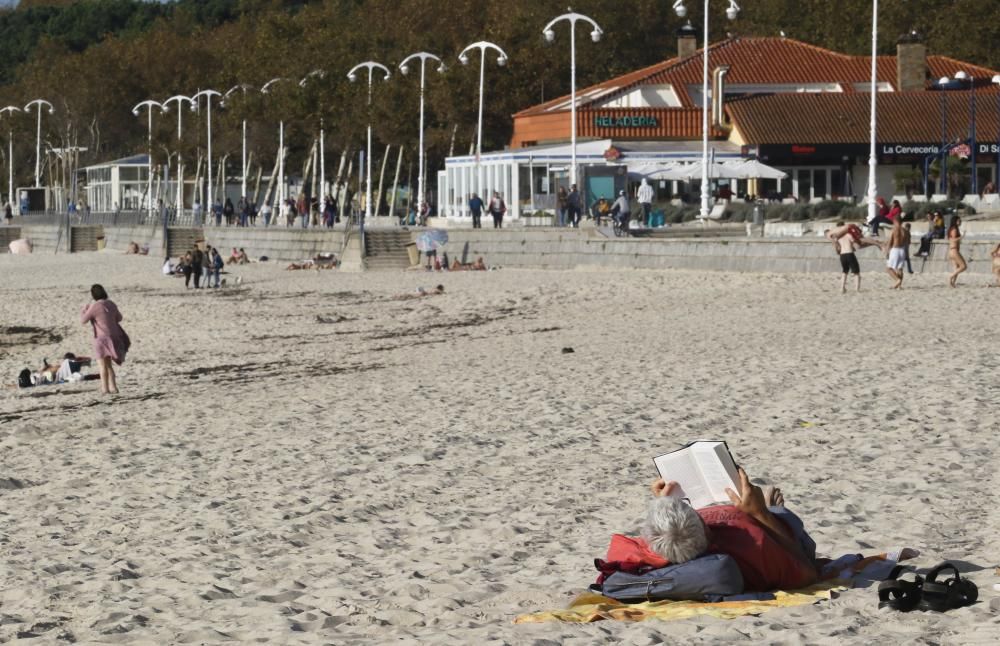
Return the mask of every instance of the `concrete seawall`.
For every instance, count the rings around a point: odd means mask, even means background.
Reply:
[[[678,238],[674,239],[606,238],[592,231],[556,229],[452,229],[443,250],[450,258],[471,262],[481,255],[487,264],[509,267],[568,269],[583,267],[600,267],[624,269],[684,269],[718,271],[794,273],[834,273],[839,271],[837,257],[828,241],[815,238],[772,239],[768,238]],[[206,227],[203,231],[206,242],[221,249],[225,257],[232,247],[243,247],[252,258],[266,256],[277,261],[301,260],[322,252],[341,253],[344,231],[324,229]],[[103,231],[107,250],[117,252],[124,251],[130,241],[149,245],[151,255],[162,255],[162,229],[148,225],[123,227],[105,225]],[[983,240],[964,240],[962,248],[971,273],[991,274],[991,252],[997,241]],[[914,271],[927,273],[950,273],[946,243],[936,240],[929,260],[913,258]],[[57,226],[22,226],[22,235],[32,239],[38,252],[53,253],[59,235]],[[869,247],[858,254],[863,271],[883,272],[885,266],[881,251]],[[412,230],[414,239],[421,230]],[[64,240],[60,251],[67,249]]]
[[[804,238],[790,239],[611,239],[600,237],[586,237],[584,232],[514,230],[505,231],[452,230],[443,251],[448,253],[449,261],[457,259],[471,262],[481,255],[488,265],[566,269],[590,266],[620,268],[715,270],[720,271],[826,273],[839,271],[838,259],[829,240]],[[969,272],[989,274],[991,270],[991,253],[996,241],[966,240],[963,244],[963,255],[969,263]],[[930,259],[912,258],[914,271],[928,273],[951,273],[947,257],[947,244],[935,241]],[[878,248],[867,248],[858,253],[863,271],[885,271],[884,258]]]

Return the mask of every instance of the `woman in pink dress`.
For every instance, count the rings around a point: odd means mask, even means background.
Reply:
[[[94,358],[99,368],[103,394],[119,393],[112,363],[122,364],[130,344],[129,338],[119,323],[123,318],[116,305],[110,301],[104,288],[98,284],[94,284],[90,291],[95,302],[84,306],[81,315],[81,322],[85,324],[90,323],[94,331]]]

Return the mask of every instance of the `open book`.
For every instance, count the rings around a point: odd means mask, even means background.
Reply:
[[[687,498],[695,509],[722,503],[727,505],[731,502],[725,491],[728,487],[739,494],[739,478],[735,462],[725,442],[700,440],[691,443],[680,449],[655,457],[654,463],[661,477],[667,481],[675,481],[681,486],[671,495],[681,498]]]

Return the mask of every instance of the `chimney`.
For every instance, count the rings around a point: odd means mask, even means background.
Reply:
[[[724,104],[725,100],[725,77],[730,69],[729,65],[725,65],[717,67],[713,70],[712,77],[711,117],[713,127],[721,127],[725,126]]]
[[[682,58],[689,57],[697,52],[697,32],[689,20],[685,25],[678,29],[677,34],[677,57]]]
[[[897,91],[924,91],[928,72],[926,60],[926,47],[915,30],[902,36],[897,41]]]

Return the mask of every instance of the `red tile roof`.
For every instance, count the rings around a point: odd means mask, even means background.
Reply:
[[[727,84],[765,85],[813,83],[839,83],[845,94],[853,93],[855,83],[867,83],[870,79],[871,57],[847,55],[792,39],[773,37],[738,37],[712,44],[709,49],[709,63],[713,69],[721,65],[730,65]],[[684,108],[695,107],[687,91],[687,86],[702,84],[702,49],[695,54],[684,58],[674,58],[577,91],[579,108],[600,99],[626,92],[640,85],[655,84],[671,84]],[[942,56],[928,56],[927,87],[937,79],[963,70],[977,78],[977,87],[988,88],[995,71]],[[896,56],[880,56],[877,60],[877,78],[880,83],[890,83],[895,91],[897,83]],[[548,113],[562,103],[568,104],[570,97],[566,96],[528,108],[514,115],[518,117]],[[583,99],[579,97],[607,90],[593,98]]]
[[[813,94],[780,94],[751,96],[728,101],[725,109],[736,129],[748,144],[829,144],[868,142],[870,125],[870,96],[866,94],[817,93]],[[942,140],[941,116],[942,97],[947,100],[947,139],[951,141],[967,137],[971,120],[970,93],[957,91],[885,92],[878,94],[878,117],[877,140],[882,142],[905,143],[936,143]],[[987,94],[977,90],[976,130],[978,142],[997,142],[1000,129],[1000,107],[996,89]]]

